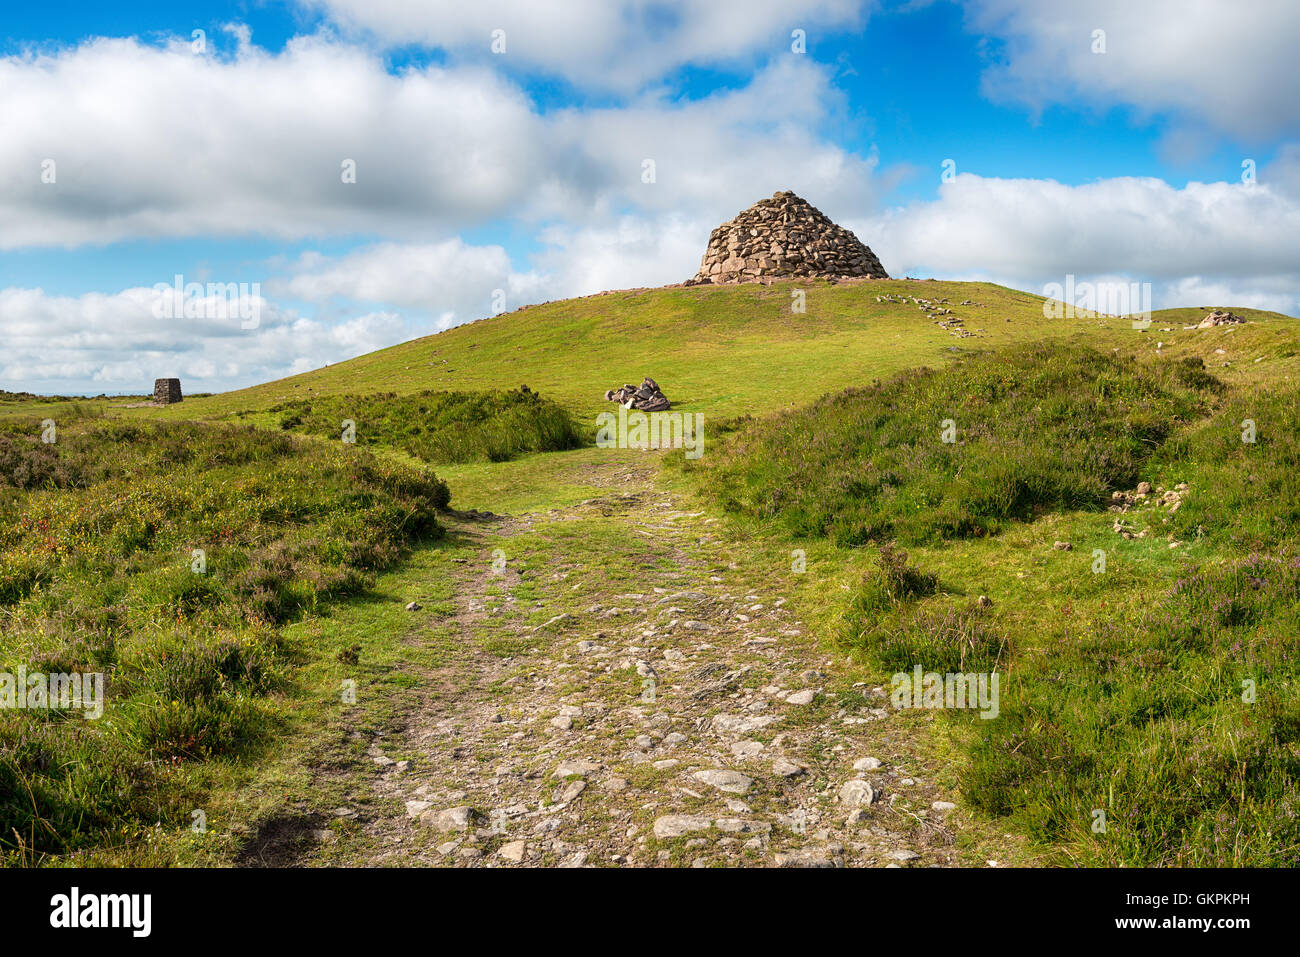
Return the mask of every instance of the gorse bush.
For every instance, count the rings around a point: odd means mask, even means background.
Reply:
[[[291,681],[293,656],[281,643],[277,626],[367,587],[376,571],[393,566],[409,544],[443,534],[436,513],[450,502],[446,485],[427,469],[382,461],[363,449],[248,428],[180,423],[163,426],[114,421],[61,429],[57,443],[34,450],[36,426],[3,434],[19,452],[5,459],[0,484],[13,489],[0,529],[0,671],[104,673],[107,685],[102,719],[42,710],[0,710],[0,848],[38,854],[69,851],[123,839],[157,820],[186,820],[178,767],[216,757],[245,757],[273,732],[265,697]],[[45,467],[38,480],[18,479],[34,458]],[[196,571],[194,550],[202,550],[203,573]]]
[[[389,393],[358,396],[327,396],[277,405],[269,411],[279,416],[280,429],[339,440],[345,419],[356,423],[356,444],[397,448],[430,463],[455,463],[475,461],[505,461],[526,453],[572,449],[584,444],[572,418],[563,408],[531,391],[521,390],[492,392],[445,392],[427,391],[403,395]]]
[[[1025,520],[1046,509],[1100,508],[1114,489],[1132,487],[1149,458],[1180,425],[1201,414],[1218,384],[1197,361],[1151,365],[1066,345],[1036,345],[964,360],[940,371],[920,369],[886,382],[829,396],[807,408],[734,425],[725,442],[700,461],[701,479],[729,509],[776,522],[795,536],[824,536],[846,545],[894,539],[913,542],[994,534],[1009,520]],[[955,425],[955,442],[944,442],[943,422]]]

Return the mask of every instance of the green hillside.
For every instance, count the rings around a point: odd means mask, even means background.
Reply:
[[[516,835],[529,859],[558,864],[560,848],[596,841],[605,861],[780,864],[792,855],[847,855],[863,866],[1028,863],[1107,865],[1296,865],[1295,526],[1300,443],[1293,412],[1300,387],[1300,319],[1234,307],[1246,324],[1190,330],[1206,309],[1163,310],[1143,329],[1120,317],[1046,318],[1041,298],[985,283],[885,280],[631,290],[529,307],[287,379],[156,409],[128,399],[50,400],[0,392],[0,667],[94,668],[108,675],[104,723],[61,712],[0,714],[0,796],[8,797],[0,859],[10,863],[431,864],[492,859]],[[706,415],[707,452],[699,461],[590,445],[605,390],[650,375],[679,409]],[[873,693],[909,664],[993,670],[1005,678],[1001,722],[969,713],[889,711]],[[693,774],[724,764],[754,777],[745,798],[759,836],[734,842],[737,825]],[[549,844],[486,815],[577,802]],[[658,821],[669,812],[719,820],[711,851],[690,851]],[[452,834],[414,820],[410,805],[476,809]],[[553,764],[580,751],[609,785],[585,790]],[[889,798],[845,820],[839,789],[867,783]],[[731,752],[699,732],[740,725]],[[659,670],[665,687],[647,702],[643,677]],[[794,811],[819,815],[820,829],[792,827]],[[213,833],[191,831],[193,808],[203,808]],[[58,423],[57,443],[39,440],[45,418]],[[941,445],[940,424],[951,417],[957,440]],[[1242,682],[1257,683],[1258,697],[1242,707]],[[776,722],[750,727],[726,709]]]
[[[1075,863],[1133,866],[1223,865],[1295,866],[1300,832],[1294,812],[1300,673],[1293,653],[1300,565],[1294,547],[1300,486],[1300,430],[1292,413],[1300,399],[1295,383],[1227,385],[1195,357],[1140,360],[1078,346],[1038,343],[970,358],[939,372],[907,372],[873,388],[846,390],[807,407],[736,425],[699,463],[682,461],[718,504],[764,532],[804,548],[829,539],[833,560],[863,569],[849,603],[813,583],[842,617],[827,616],[822,629],[843,651],[888,672],[997,672],[1003,684],[995,721],[946,712],[965,752],[956,762],[968,802],[1022,829]],[[1101,840],[1092,828],[1099,811],[1112,822]],[[944,420],[953,422],[951,442],[939,438]]]
[[[1185,309],[1155,313],[1150,331],[1136,332],[1129,320],[1105,317],[1045,319],[1040,297],[987,283],[888,280],[844,283],[792,283],[630,290],[543,304],[472,323],[308,373],[243,390],[185,402],[161,413],[172,418],[216,417],[259,410],[316,394],[503,389],[525,385],[586,418],[605,410],[604,391],[650,375],[660,383],[675,406],[724,417],[802,405],[823,394],[917,366],[941,364],[956,355],[1020,342],[1075,337],[1090,345],[1153,350],[1162,337],[1170,350],[1209,355],[1227,333],[1238,346],[1281,358],[1300,323],[1274,313],[1235,310],[1241,315],[1270,322],[1226,333],[1221,330],[1183,332],[1181,327],[1204,313]],[[942,301],[973,335],[961,338],[939,327],[913,299]],[[805,313],[792,312],[794,291],[805,292]],[[877,302],[883,296],[906,298],[904,302]]]

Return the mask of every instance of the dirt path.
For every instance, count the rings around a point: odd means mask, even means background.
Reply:
[[[471,517],[456,522],[467,548],[457,592],[455,664],[432,674],[404,733],[372,744],[374,807],[387,810],[359,823],[367,850],[356,864],[469,866],[562,865],[948,866],[958,862],[948,819],[953,810],[910,756],[907,735],[881,688],[866,687],[830,658],[787,605],[780,576],[745,564],[743,544],[726,540],[720,522],[684,510],[655,484],[656,464],[625,460],[598,466],[595,482],[609,493],[571,508],[514,517]]]

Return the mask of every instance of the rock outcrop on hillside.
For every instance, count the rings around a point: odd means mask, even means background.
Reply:
[[[849,231],[837,225],[812,205],[792,192],[783,191],[755,204],[713,230],[699,273],[685,284],[761,282],[781,278],[889,278],[875,254]]]

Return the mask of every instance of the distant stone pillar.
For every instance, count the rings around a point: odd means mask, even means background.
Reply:
[[[175,378],[160,378],[155,380],[153,397],[156,404],[166,405],[183,401],[180,380]]]

